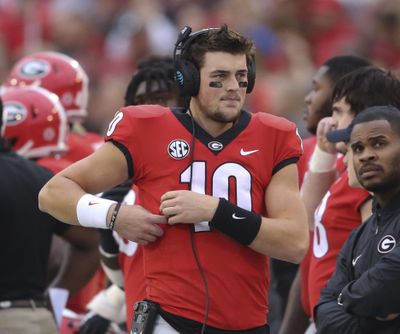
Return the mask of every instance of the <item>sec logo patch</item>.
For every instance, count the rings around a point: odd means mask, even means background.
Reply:
[[[185,159],[183,158],[187,157],[190,151],[190,148],[188,144],[185,140],[181,139],[176,139],[172,141],[171,141],[168,146],[168,153],[173,159],[178,160]]]

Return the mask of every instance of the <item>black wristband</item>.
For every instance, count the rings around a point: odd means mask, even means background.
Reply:
[[[223,233],[229,236],[238,242],[243,245],[249,245],[256,237],[260,228],[262,219],[260,215],[241,208],[220,197],[217,209],[211,221],[209,222],[210,226]]]
[[[117,203],[117,205],[115,207],[111,217],[110,222],[108,225],[108,228],[111,230],[115,229],[114,228],[115,223],[119,210],[121,206],[121,203]]]

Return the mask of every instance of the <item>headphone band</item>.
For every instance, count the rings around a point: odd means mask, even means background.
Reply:
[[[174,53],[174,60],[177,56],[181,56],[192,42],[195,39],[199,36],[207,33],[211,31],[217,31],[221,29],[219,28],[207,28],[194,32],[192,32],[192,28],[188,26],[185,26],[181,31],[175,44]]]

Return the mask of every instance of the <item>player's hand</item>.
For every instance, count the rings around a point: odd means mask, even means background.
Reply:
[[[161,213],[168,217],[168,224],[172,225],[178,223],[196,224],[205,221],[210,221],[214,215],[219,202],[218,198],[185,190],[181,190],[177,191],[170,191],[162,195],[160,209]]]
[[[156,240],[164,234],[163,229],[158,225],[167,223],[167,218],[164,216],[154,214],[138,205],[123,205],[120,209],[114,226],[114,230],[123,237],[139,244],[145,245]]]
[[[333,153],[333,154],[337,153],[336,146],[335,144],[328,141],[325,134],[331,131],[336,130],[336,123],[333,119],[332,117],[325,117],[319,121],[316,134],[317,136],[317,144],[320,149],[328,153]]]
[[[87,319],[80,328],[77,334],[106,334],[111,323],[111,321],[99,315],[95,314],[94,315]]]

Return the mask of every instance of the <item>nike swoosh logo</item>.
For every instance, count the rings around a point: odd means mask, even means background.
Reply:
[[[241,148],[240,153],[242,156],[246,156],[257,152],[259,151],[258,149],[256,150],[246,151],[242,149]]]
[[[246,217],[236,216],[235,212],[234,214],[233,212],[232,217],[234,219],[239,220],[246,219]]]
[[[358,260],[362,255],[361,253],[360,255],[356,257],[356,258],[352,260],[352,262],[353,268],[355,266]]]
[[[97,204],[99,204],[99,202],[93,202],[91,201],[87,204],[89,204],[89,206]]]

